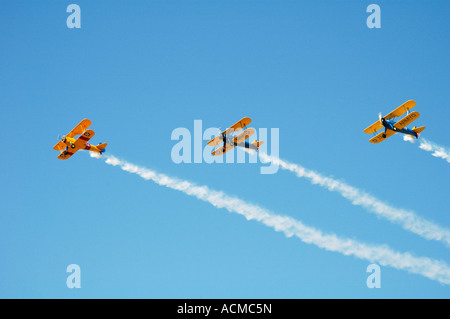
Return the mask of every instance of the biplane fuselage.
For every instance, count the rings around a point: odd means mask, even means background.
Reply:
[[[62,152],[64,156],[71,155],[72,155],[77,151],[81,149],[96,152],[102,154],[105,150],[98,147],[99,146],[92,145],[87,142],[88,139],[85,139],[83,135],[76,139],[69,137],[63,137],[61,140],[66,146],[65,150]]]
[[[227,144],[234,147],[235,146],[237,146],[245,148],[254,150],[258,150],[260,148],[254,144],[249,143],[246,139],[245,141],[238,143],[234,138],[234,136],[230,136],[226,134],[223,134],[223,141],[224,145]]]
[[[412,130],[405,127],[406,128],[399,128],[395,127],[395,125],[397,122],[390,120],[384,120],[383,122],[382,120],[383,127],[385,128],[385,132],[387,130],[391,130],[395,132],[400,133],[411,135],[417,138],[418,138],[419,134]]]

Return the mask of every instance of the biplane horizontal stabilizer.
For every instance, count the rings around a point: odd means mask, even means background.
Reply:
[[[420,133],[426,128],[425,126],[421,126],[421,127],[411,129],[416,133],[418,134]]]

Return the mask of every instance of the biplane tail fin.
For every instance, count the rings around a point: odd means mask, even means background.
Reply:
[[[412,130],[416,133],[417,133],[417,138],[419,137],[421,132],[425,129],[425,126],[422,126],[417,128],[414,126]]]
[[[261,141],[256,141],[256,140],[252,142],[252,145],[258,148],[259,150],[259,147],[265,142]]]
[[[100,152],[105,152],[105,149],[107,145],[107,143],[102,143],[98,145],[97,144],[97,148],[98,148],[102,151]]]

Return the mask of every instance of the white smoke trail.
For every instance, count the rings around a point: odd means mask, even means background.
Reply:
[[[94,158],[98,158],[97,159],[101,158],[101,154],[97,153],[98,152],[89,151],[89,155]]]
[[[423,237],[429,240],[433,240],[442,241],[450,246],[450,230],[441,227],[431,222],[420,217],[413,212],[393,207],[362,191],[343,182],[327,177],[323,176],[316,172],[307,169],[297,164],[290,163],[286,161],[268,155],[260,151],[259,156],[265,162],[270,162],[285,170],[291,171],[301,178],[306,178],[313,184],[317,184],[331,191],[335,191],[345,198],[351,201],[353,205],[358,205],[363,207],[367,210],[392,222],[399,224],[405,229]]]
[[[190,182],[173,178],[146,168],[137,166],[110,155],[105,157],[105,162],[110,165],[119,167],[124,171],[135,174],[146,180],[150,180],[159,185],[174,189],[209,203],[218,208],[223,208],[243,216],[248,220],[255,220],[273,228],[277,231],[282,232],[288,237],[296,236],[305,243],[313,244],[321,248],[346,255],[350,255],[386,266],[390,266],[397,269],[405,270],[411,273],[418,274],[445,284],[450,284],[450,268],[445,262],[424,257],[416,257],[409,253],[402,253],[394,251],[386,245],[378,246],[369,245],[350,239],[340,238],[333,234],[324,234],[319,230],[305,225],[299,221],[287,216],[277,215],[256,205],[250,204],[240,199],[228,195],[222,192],[212,190],[205,186],[198,186]]]
[[[420,141],[419,148],[432,153],[431,155],[435,157],[441,158],[445,160],[449,163],[450,163],[450,150],[442,146],[440,146],[423,138],[420,138]],[[410,142],[414,144],[415,142],[414,137],[413,139],[410,135],[406,135],[402,138],[406,141]]]

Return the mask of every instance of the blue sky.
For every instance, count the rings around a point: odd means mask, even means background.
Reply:
[[[375,146],[363,129],[407,100],[413,99],[421,116],[415,124],[427,126],[422,137],[449,148],[449,29],[447,1],[376,1],[381,9],[381,30],[366,27],[368,1],[75,1],[81,9],[81,30],[66,27],[68,1],[3,1],[0,8],[0,99],[3,137],[0,203],[0,298],[450,298],[450,286],[388,266],[381,266],[381,289],[369,289],[366,285],[368,261],[325,250],[277,232],[271,228],[170,189],[155,184],[91,158],[87,152],[80,152],[68,161],[59,161],[53,148],[59,134],[65,134],[84,118],[90,118],[96,135],[91,143],[108,142],[107,152],[135,164],[235,196],[279,214],[291,216],[309,226],[344,237],[450,263],[449,248],[440,242],[426,240],[345,200],[337,195],[283,170],[273,175],[260,175],[261,163],[229,164],[175,164],[171,158],[171,131],[182,126],[193,132],[194,120],[202,120],[203,127],[227,127],[246,115],[252,118],[254,128],[278,128],[280,133],[279,157],[352,185],[393,206],[410,210],[445,228],[450,228],[449,165],[396,135]],[[81,289],[70,289],[66,285],[66,266],[77,263],[81,269]]]

